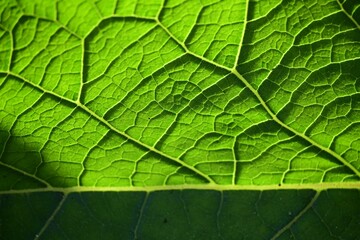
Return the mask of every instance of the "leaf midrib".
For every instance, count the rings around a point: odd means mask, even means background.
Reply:
[[[193,185],[189,184],[177,185],[135,186],[106,187],[96,186],[86,186],[64,187],[51,187],[37,188],[14,190],[6,190],[0,191],[0,195],[5,194],[21,194],[28,193],[51,192],[60,192],[66,194],[82,192],[151,192],[160,191],[183,190],[193,190],[225,191],[256,191],[289,190],[304,190],[325,191],[331,189],[360,189],[360,182],[345,182],[339,183],[336,182],[332,183],[326,183],[304,184],[285,184],[281,185],[277,184],[269,185],[216,185],[206,184],[208,185],[201,184]]]

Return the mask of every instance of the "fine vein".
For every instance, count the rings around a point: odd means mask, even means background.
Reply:
[[[65,193],[62,199],[59,203],[58,205],[46,222],[42,228],[39,232],[40,233],[36,234],[35,239],[40,239],[41,235],[44,233],[47,228],[53,221],[55,217],[62,207],[67,198],[68,195],[66,194]]]
[[[207,182],[211,184],[215,184],[215,182],[207,175],[202,172],[196,168],[179,159],[173,157],[164,153],[153,147],[147,145],[125,133],[118,130],[106,120],[102,117],[98,115],[91,110],[86,106],[79,102],[64,97],[60,95],[45,89],[42,87],[26,79],[21,76],[10,72],[5,73],[10,75],[27,83],[44,93],[48,94],[57,98],[68,102],[73,104],[77,106],[98,120],[105,125],[110,129],[120,135],[139,145],[168,159],[173,161],[190,170],[207,181]]]
[[[286,129],[290,131],[294,134],[300,137],[321,150],[326,152],[335,158],[351,170],[355,174],[360,178],[360,171],[348,162],[341,156],[335,152],[323,146],[310,138],[304,134],[299,132],[287,125],[283,122],[277,117],[258,93],[253,87],[238,71],[234,66],[232,69],[207,59],[204,57],[190,51],[185,44],[178,40],[166,27],[162,25],[162,23],[158,21],[159,26],[161,26],[169,35],[173,39],[187,52],[192,55],[206,62],[233,73],[254,95],[258,100],[263,107],[272,118],[276,122]]]
[[[274,235],[271,239],[272,240],[274,240],[281,236],[284,232],[292,227],[307,211],[313,206],[315,202],[318,198],[320,196],[320,192],[317,192],[310,202],[305,207],[302,211],[301,211],[286,225]]]

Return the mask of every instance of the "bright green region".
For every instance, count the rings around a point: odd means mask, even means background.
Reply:
[[[169,30],[175,36],[183,43],[188,38],[190,33],[194,27],[197,23],[197,19],[203,8],[209,5],[216,3],[216,1],[207,1],[205,6],[204,2],[197,0],[187,0],[183,1],[179,0],[170,0],[166,1],[160,14],[159,19]]]
[[[64,106],[58,104],[60,103],[49,98],[40,98],[32,107],[32,111],[27,111],[23,112],[11,129],[10,136],[6,144],[6,147],[3,155],[2,161],[31,174],[36,174],[39,166],[43,163],[43,156],[41,152],[45,144],[48,140],[52,129],[66,117],[66,116],[61,115],[65,113],[69,114],[71,112]],[[35,118],[38,121],[34,121]]]
[[[275,7],[281,3],[281,0],[273,0],[265,1],[261,2],[261,0],[251,0],[250,2],[249,0],[249,4],[248,19],[251,20],[261,18],[271,13],[271,12]]]
[[[114,13],[117,15],[124,16],[133,16],[144,17],[155,18],[161,9],[163,2],[164,1],[158,0],[125,0],[121,1],[117,1],[117,5],[116,5]]]
[[[0,112],[1,162],[10,176],[22,174],[38,184],[62,187],[77,186],[148,186],[208,183],[241,185],[298,184],[357,181],[359,176],[359,78],[358,69],[360,46],[357,4],[347,1],[292,1],[288,2],[270,1],[165,1],[87,1],[75,0],[41,5],[38,1],[14,3],[10,1],[1,7],[0,44],[0,69],[2,75],[0,93],[4,100]]]
[[[192,171],[185,167],[180,166],[179,164],[175,164],[164,157],[159,157],[158,155],[149,153],[143,156],[141,160],[137,162],[136,170],[133,174],[133,185],[136,186],[171,185],[180,185],[205,183],[208,181],[201,176],[195,175]]]
[[[74,1],[60,1],[57,5],[57,20],[60,24],[64,26],[72,32],[79,37],[86,37],[89,33],[103,17],[96,6],[92,1],[82,0],[76,0]]]
[[[0,0],[0,239],[273,239],[358,239],[360,234],[359,182],[360,176],[360,4],[357,0],[294,0],[290,1],[232,0],[63,0],[59,1],[23,0]]]
[[[239,45],[243,33],[245,21],[245,15],[246,6],[245,2],[236,2],[229,0],[221,1],[216,3],[207,5],[203,7],[198,15],[197,21],[185,42],[190,50],[208,59],[227,67],[231,67],[236,66],[236,62],[238,53]]]
[[[6,143],[10,137],[11,131],[16,121],[17,117],[24,112],[36,102],[41,96],[39,92],[35,90],[25,83],[14,78],[10,77],[1,76],[0,80],[0,85],[1,89],[0,93],[0,97],[3,101],[0,101],[0,123],[1,129],[0,134],[0,146],[1,158],[5,157],[3,153],[5,151]],[[18,153],[22,154],[21,152]]]
[[[0,2],[0,21],[1,25],[0,25],[2,30],[11,30],[17,22],[21,16],[22,13],[21,8],[16,1],[2,0]]]
[[[263,5],[259,2],[246,3],[214,2],[168,2],[163,6],[155,4],[161,25],[152,19],[139,19],[136,14],[148,3],[135,3],[132,16],[103,18],[112,14],[105,6],[116,6],[109,3],[73,1],[37,8],[38,2],[28,4],[21,2],[19,8],[24,15],[8,30],[4,24],[0,40],[4,42],[1,53],[3,74],[14,75],[2,80],[1,90],[4,100],[1,116],[2,162],[39,181],[44,181],[56,186],[88,185],[93,186],[120,186],[177,184],[202,182],[206,177],[220,184],[320,183],[326,181],[347,181],[355,178],[358,172],[346,168],[343,161],[348,161],[356,170],[359,166],[358,145],[358,78],[357,69],[359,46],[359,33],[353,18],[345,18],[347,12],[340,11],[337,2],[321,2],[305,7],[307,3],[295,2],[284,3],[272,2]],[[240,53],[238,69],[244,79],[226,70]],[[23,94],[32,96],[20,110],[16,105],[20,101],[24,102]],[[17,85],[24,84],[35,92],[25,93]],[[6,16],[6,7],[3,11],[3,21],[12,22]],[[188,49],[182,49],[177,40],[185,42]],[[102,148],[102,144],[109,144],[113,141],[111,149]],[[243,29],[262,29],[255,31],[247,31],[242,39]],[[277,114],[278,120],[270,121],[273,113]],[[248,15],[243,13],[247,9],[255,13]],[[228,53],[224,46],[234,46]],[[171,13],[178,13],[177,17],[170,19]],[[229,32],[226,39],[219,39],[226,35],[221,31]],[[192,51],[208,60],[192,55]],[[327,151],[317,148],[316,144],[323,146]],[[305,140],[301,134],[305,134],[311,141]],[[249,84],[259,90],[248,89]],[[66,14],[62,9],[71,7]],[[191,7],[188,15],[184,10]]]
[[[55,1],[31,0],[33,1],[23,0],[18,0],[17,2],[23,13],[24,14],[47,19],[56,20],[57,16],[57,5]]]
[[[214,1],[179,1],[167,1],[161,14],[159,19],[179,41],[185,43],[189,50],[212,61],[228,67],[234,67],[235,63],[244,26],[246,5],[245,2],[223,1],[218,2]]]
[[[40,154],[49,160],[44,162],[39,168],[39,171],[42,177],[55,186],[69,186],[80,185],[80,177],[84,169],[84,163],[90,152],[103,138],[108,131],[104,126],[93,118],[88,114],[81,111],[78,111],[65,118],[52,132],[42,150]],[[52,171],[52,174],[47,174]]]
[[[316,182],[320,183],[329,181],[342,182],[350,178],[356,177],[356,175],[344,169],[336,174],[336,178],[332,178],[331,174],[335,169],[339,167],[335,159],[324,152],[310,146],[305,142],[289,133],[273,122],[268,121],[249,129],[239,136],[236,141],[236,151],[239,157],[237,166],[240,172],[237,184],[255,185],[259,185],[267,183],[295,183],[300,184]]]
[[[209,92],[208,88],[223,76],[218,73],[216,74],[214,67],[204,64],[197,60],[193,61],[193,59],[186,56],[166,66],[141,82],[141,84],[125,97],[123,101],[114,108],[106,117],[113,125],[139,140],[151,146],[162,145],[163,141],[174,127],[179,118],[196,104],[198,104],[200,100],[204,96],[202,88]],[[174,153],[174,149],[164,152],[177,157]]]
[[[110,1],[96,0],[92,0],[92,2],[94,6],[94,10],[98,12],[102,17],[108,17],[113,15],[114,11],[117,1]]]
[[[30,81],[41,86],[47,90],[71,99],[76,99],[78,94],[80,84],[79,79],[81,76],[81,42],[78,38],[59,26],[59,25],[50,21],[39,19],[32,17],[22,17],[16,26],[13,35],[15,39],[14,44],[14,48],[11,67],[11,71],[20,75]]]
[[[205,181],[204,180],[192,175],[190,170],[182,168],[180,164],[175,164],[165,158],[155,154],[149,153],[140,145],[134,144],[119,136],[115,133],[110,131],[105,136],[88,154],[84,166],[84,171],[80,179],[80,185],[89,186],[144,186],[165,185],[172,184],[176,185],[183,184],[193,184]]]
[[[338,12],[339,7],[336,1],[321,0],[314,3],[313,1],[288,1],[281,4],[272,3],[273,6],[266,15],[254,19],[247,25],[247,29],[254,29],[245,33],[244,40],[238,64],[238,69],[256,89],[265,81],[269,81],[267,79],[275,68],[288,64],[289,60],[285,62],[285,56],[291,54],[287,52],[293,47],[296,36],[302,35],[302,32],[322,24],[317,22],[323,22],[323,24],[329,24],[336,15],[331,15],[335,12]],[[249,12],[255,11],[264,5],[259,1],[249,6]],[[314,51],[305,49],[304,54],[310,55]],[[342,16],[341,20],[348,24],[351,22]],[[324,61],[321,57],[322,52],[317,52],[320,56],[319,60]],[[294,59],[300,54],[296,52],[292,59]],[[318,32],[318,28],[311,31]],[[287,81],[289,84],[293,81]],[[354,28],[353,23],[351,27]]]
[[[340,109],[333,113],[331,118],[340,125],[343,120],[340,119],[350,111],[352,111],[350,105],[342,107],[343,104],[338,104],[341,102],[346,101],[347,98],[353,94],[357,94],[359,87],[359,76],[356,75],[356,70],[353,64],[355,62],[347,62],[343,64],[332,64],[317,71],[312,72],[307,78],[307,82],[301,85],[292,95],[292,101],[280,110],[279,117],[283,119],[293,127],[302,132],[307,132],[311,136],[326,146],[330,146],[331,138],[324,135],[320,137],[316,136],[320,130],[323,131],[324,124],[320,124],[322,117],[321,115],[325,115],[326,110],[331,108]],[[286,77],[286,71],[284,71],[282,75]],[[355,118],[351,119],[356,122]],[[325,108],[321,106],[328,106]],[[325,134],[328,134],[326,130]]]
[[[11,52],[11,38],[9,32],[4,30],[0,28],[0,42],[2,43],[0,46],[0,71],[6,71],[9,69]]]
[[[89,82],[97,80],[103,75],[115,75],[114,70],[110,68],[113,66],[118,68],[122,65],[114,63],[114,61],[123,59],[124,57],[120,57],[123,53],[127,59],[128,57],[127,65],[131,67],[132,61],[136,69],[135,52],[128,50],[141,39],[148,35],[148,31],[154,27],[154,23],[147,21],[137,21],[136,18],[115,18],[102,21],[94,31],[85,39],[86,63],[85,82]],[[117,70],[117,74],[122,71]]]
[[[336,139],[333,144],[334,148],[334,150],[342,153],[346,159],[352,159],[352,165],[353,163],[356,167],[360,167],[359,165],[360,157],[360,152],[358,151],[360,142],[359,136],[360,132],[360,125],[357,123],[343,131],[341,135],[337,136]]]
[[[131,177],[136,171],[136,164],[146,152],[142,148],[129,143],[123,138],[110,131],[88,152],[87,159],[84,163],[85,170],[80,180],[82,185],[89,186],[93,185],[96,186],[116,186],[118,185],[131,186]]]
[[[154,28],[154,23],[146,21],[138,21],[134,19],[121,19],[118,21],[106,21],[100,24],[99,30],[95,31],[86,41],[86,47],[85,51],[89,53],[89,57],[85,59],[87,68],[84,73],[85,79],[84,94],[83,98],[85,103],[95,112],[102,116],[128,95],[144,84],[144,79],[181,55],[183,51],[177,47],[174,41],[170,39],[162,29],[158,28]]]

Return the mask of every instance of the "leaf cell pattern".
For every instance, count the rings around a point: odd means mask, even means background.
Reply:
[[[359,194],[360,160],[360,4],[357,0],[272,0],[268,1],[252,0],[64,0],[54,1],[0,0],[0,239],[101,239],[180,239],[257,239],[358,239],[360,222]]]
[[[359,4],[352,1],[210,1],[78,1],[15,1],[1,2],[0,49],[0,147],[0,170],[7,181],[1,181],[1,189],[5,190],[43,187],[176,185],[206,183],[225,185],[253,185],[318,183],[358,181],[360,176],[360,75],[358,70],[360,50]]]

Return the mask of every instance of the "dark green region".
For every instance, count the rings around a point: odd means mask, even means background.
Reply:
[[[173,190],[146,192],[79,192],[66,195],[59,192],[40,192],[20,194],[6,194],[0,195],[0,239],[147,239],[281,239],[360,239],[360,192],[356,189],[331,189],[318,193],[313,190],[222,191],[208,190]]]

